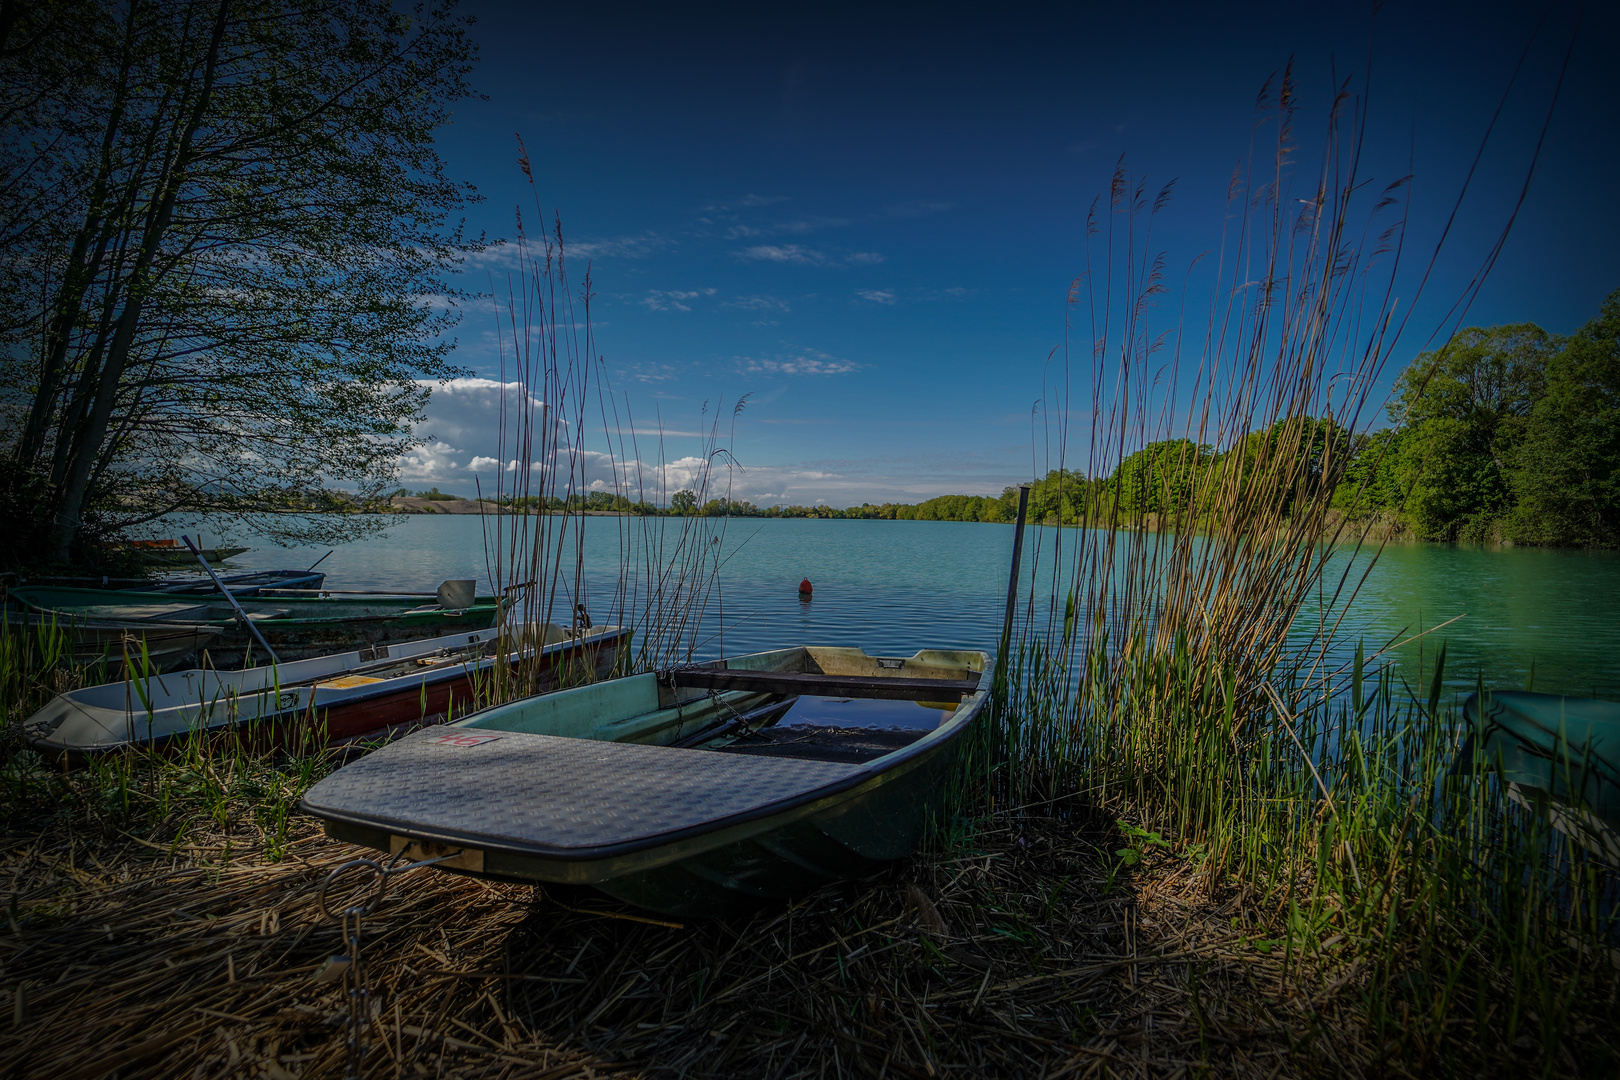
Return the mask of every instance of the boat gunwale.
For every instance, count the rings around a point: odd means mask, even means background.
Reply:
[[[320,702],[314,699],[322,680],[342,678],[353,669],[342,668],[289,683],[272,682],[248,691],[218,687],[213,698],[182,701],[156,710],[111,707],[79,701],[73,696],[80,691],[141,681],[129,678],[60,693],[38,711],[42,711],[65,697],[78,712],[109,728],[114,723],[167,714],[177,715],[187,710],[205,713],[223,704],[239,709],[241,702],[262,701],[292,693],[299,699],[292,705],[265,710],[254,715],[227,717],[218,722],[196,723],[191,716],[183,725],[159,735],[74,746],[53,742],[49,736],[28,736],[25,728],[33,716],[23,721],[26,742],[35,750],[57,754],[91,754],[111,752],[135,746],[152,747],[199,732],[217,731],[248,724],[272,724],[298,718],[310,710],[318,713],[460,678],[469,678],[495,665],[501,654],[497,651],[447,662],[372,683],[338,689],[338,694]],[[541,646],[534,655],[524,656],[521,649],[508,654],[508,663],[543,661],[577,649],[618,649],[633,632],[631,627],[607,623],[598,634],[571,636]],[[193,673],[206,675],[241,674],[201,668],[152,673],[150,679],[171,679]],[[485,631],[475,630],[440,637],[465,637]],[[439,640],[435,638],[402,643],[408,646]],[[498,635],[488,640],[492,644],[499,642]],[[264,665],[251,671],[280,666]],[[309,663],[319,657],[291,663]],[[216,629],[202,623],[203,630]]]
[[[473,604],[465,608],[448,608],[421,603],[428,594],[349,595],[320,590],[327,595],[278,597],[236,596],[239,603],[247,606],[251,617],[253,605],[284,607],[283,613],[266,615],[252,620],[261,629],[284,630],[340,624],[368,624],[384,622],[421,622],[429,618],[479,616],[498,611],[501,602],[493,596],[475,597]],[[131,607],[184,606],[189,610],[230,605],[227,594],[217,592],[202,594],[95,589],[73,586],[18,585],[9,589],[7,595],[29,613],[54,616],[61,620],[92,620],[137,622],[164,621],[232,628],[240,622],[235,614],[183,619],[95,614],[96,610],[120,604]],[[45,592],[84,594],[83,603],[41,602],[37,594]],[[356,606],[382,609],[355,613],[335,613],[322,607]]]

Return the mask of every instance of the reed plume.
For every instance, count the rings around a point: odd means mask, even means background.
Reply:
[[[1615,968],[1590,958],[1611,955],[1616,877],[1604,858],[1515,804],[1484,762],[1461,754],[1464,725],[1447,692],[1444,644],[1411,669],[1344,639],[1343,623],[1380,548],[1369,523],[1336,512],[1333,497],[1383,400],[1380,389],[1411,331],[1395,300],[1407,256],[1408,177],[1374,184],[1362,166],[1365,103],[1341,83],[1305,163],[1298,91],[1290,68],[1260,95],[1250,165],[1235,170],[1228,194],[1228,226],[1203,267],[1211,283],[1207,315],[1186,316],[1194,289],[1183,287],[1182,312],[1163,321],[1168,257],[1153,247],[1155,222],[1170,197],[1120,165],[1087,220],[1086,269],[1069,291],[1070,331],[1044,399],[1046,458],[1078,529],[1039,529],[1007,691],[963,777],[969,792],[1002,807],[1081,797],[1121,824],[1121,872],[1152,858],[1155,846],[1195,867],[1189,886],[1204,897],[1232,886],[1270,912],[1287,971],[1333,957],[1333,994],[1350,983],[1394,1058],[1418,1063],[1449,1052],[1472,1062],[1506,1045],[1488,1018],[1537,1011],[1543,1064],[1564,1063],[1577,1000],[1613,1000]],[[1454,304],[1427,343],[1447,340],[1467,306]]]
[[[548,674],[539,664],[506,662],[511,655],[528,655],[538,644],[597,625],[630,626],[633,642],[615,666],[620,675],[691,659],[702,618],[719,599],[718,560],[726,519],[697,516],[665,517],[656,508],[668,504],[673,471],[701,505],[715,495],[729,496],[732,458],[720,406],[704,407],[705,430],[699,454],[677,462],[667,461],[661,426],[653,428],[657,452],[645,461],[628,399],[613,392],[608,365],[596,352],[591,321],[592,283],[588,266],[577,291],[571,282],[561,218],[553,216],[549,231],[531,237],[519,214],[514,248],[516,259],[501,320],[501,418],[497,438],[505,468],[497,472],[492,498],[504,511],[484,518],[490,577],[503,595],[503,631],[512,648],[502,647],[488,695],[494,702],[538,691]],[[577,657],[549,675],[565,685],[590,679],[588,657]],[[585,568],[590,544],[604,561],[611,551],[615,569],[610,579],[593,581]],[[606,514],[590,526],[592,496],[605,497]],[[520,166],[534,191],[532,168],[520,141]],[[732,407],[733,421],[747,398]]]

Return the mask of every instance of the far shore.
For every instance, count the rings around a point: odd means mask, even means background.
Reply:
[[[455,515],[492,515],[511,516],[517,512],[491,501],[462,499],[429,499],[411,496],[396,496],[389,500],[389,508],[395,513],[418,515],[444,514]],[[1410,533],[1385,520],[1373,522],[1366,539],[1389,542],[1415,542]],[[1164,526],[1160,514],[1145,514],[1138,526],[1149,532],[1160,532]],[[585,516],[628,517],[640,516],[628,511],[576,510],[571,513]],[[1059,522],[1049,519],[1044,522],[1030,521],[1036,525],[1058,526]],[[962,523],[1012,524],[1008,522],[985,522],[970,521]],[[1119,528],[1132,528],[1132,523],[1121,522]],[[530,508],[522,513],[534,514],[543,512]],[[767,515],[738,515],[750,518]],[[948,520],[944,519],[907,519],[912,520]],[[543,511],[547,513],[560,513],[564,511]],[[702,516],[698,515],[667,515],[672,516]],[[875,518],[863,520],[887,520]]]
[[[461,499],[433,500],[416,497],[394,497],[388,502],[392,512],[408,514],[498,515],[513,515],[517,512],[489,501]],[[635,516],[623,511],[610,511],[588,510],[573,512],[589,516]],[[530,508],[522,513],[533,514],[539,512]]]

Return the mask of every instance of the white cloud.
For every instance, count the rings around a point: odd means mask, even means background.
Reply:
[[[729,214],[741,208],[757,208],[788,201],[788,196],[764,196],[750,193],[730,200],[714,202],[700,208],[700,213]]]
[[[860,265],[873,265],[885,261],[884,255],[872,252],[857,252],[842,256],[833,255],[821,250],[796,244],[780,245],[755,245],[734,253],[740,258],[748,260],[810,266],[833,266],[845,264]]]
[[[840,507],[869,502],[915,502],[946,493],[992,494],[1028,476],[1028,444],[1011,445],[980,453],[751,464],[746,455],[740,468],[695,452],[703,431],[638,429],[641,453],[651,454],[663,435],[674,458],[663,464],[642,460],[617,460],[607,453],[600,431],[588,433],[586,451],[561,456],[575,463],[575,487],[622,491],[627,497],[664,503],[681,488],[700,489],[707,478],[706,499],[722,495],[763,505],[790,504],[811,505],[821,499]],[[401,457],[400,481],[412,487],[434,486],[469,496],[480,490],[486,497],[526,481],[537,490],[543,463],[518,460],[515,424],[526,406],[543,418],[540,403],[515,383],[469,377],[444,384],[426,383],[432,392],[420,430],[437,438]],[[858,370],[860,365],[811,349],[800,349],[768,358],[738,358],[739,367],[762,376],[830,376]],[[744,423],[842,423],[801,416],[773,419],[748,412]],[[559,422],[556,435],[566,444],[573,428]],[[507,420],[504,446],[500,432],[503,410]]]
[[[439,383],[427,379],[418,383],[431,391],[424,418],[415,429],[426,441],[400,459],[401,479],[422,484],[469,479],[469,473],[500,467],[502,459],[487,456],[500,448],[498,436],[504,414],[508,432],[517,430],[526,408],[536,420],[546,414],[545,404],[527,393],[521,383],[478,378],[461,378]]]
[[[503,240],[492,243],[482,251],[466,253],[462,265],[462,271],[470,271],[494,269],[505,269],[515,267],[520,261],[520,249],[517,243]]]
[[[747,248],[738,253],[739,257],[751,260],[806,265],[825,265],[830,261],[824,253],[794,244],[787,245],[759,245]]]
[[[887,305],[893,305],[896,301],[895,292],[883,290],[857,290],[856,294],[862,298],[872,302]]]
[[[643,258],[675,246],[673,239],[649,231],[636,236],[624,236],[583,241],[567,241],[566,252],[574,256],[592,259],[608,257],[637,259]]]
[[[810,218],[791,221],[778,222],[774,227],[775,231],[791,234],[802,235],[828,229],[843,228],[851,223],[846,219],[834,218]]]
[[[718,291],[713,287],[693,290],[649,290],[647,295],[639,302],[653,311],[672,311],[691,312],[691,307],[685,302],[713,295]]]
[[[884,502],[916,503],[943,494],[998,494],[1007,486],[1026,479],[1028,447],[1008,446],[986,454],[802,462],[765,465],[746,464],[744,469],[729,476],[732,497],[760,505],[813,505],[821,501],[837,507]]]
[[[722,303],[722,307],[761,311],[773,310],[786,312],[792,310],[786,302],[776,297],[765,295],[751,295],[749,296],[740,296]]]
[[[402,480],[430,483],[465,476],[466,470],[453,459],[461,452],[455,448],[441,442],[431,442],[406,454],[400,459],[399,474]]]
[[[641,362],[619,370],[618,374],[626,378],[646,384],[670,381],[678,378],[678,370],[674,364],[659,362]]]
[[[487,496],[528,484],[531,493],[540,489],[545,462],[524,462],[511,453],[518,443],[525,404],[532,410],[529,451],[539,454],[542,431],[549,410],[518,383],[466,377],[444,383],[422,382],[431,392],[418,430],[428,441],[400,458],[399,480],[413,486],[433,485],[466,494],[476,490]],[[666,502],[669,494],[683,487],[699,488],[709,475],[708,498],[725,492],[711,485],[725,483],[726,469],[703,456],[681,456],[661,466],[637,460],[622,461],[601,450],[570,450],[572,426],[558,418],[553,436],[560,448],[556,461],[564,468],[573,467],[575,488],[621,491],[631,498]],[[622,433],[657,439],[704,438],[702,431],[648,429]],[[587,435],[586,444],[604,445],[598,430]]]
[[[852,372],[860,369],[862,365],[814,350],[807,349],[793,355],[764,358],[742,357],[737,358],[740,369],[746,374],[828,376]]]
[[[580,240],[564,235],[564,253],[570,260],[611,257],[643,258],[675,246],[677,242],[672,238],[650,231],[636,235]],[[520,269],[533,271],[538,263],[543,263],[548,242],[555,244],[549,236],[545,238],[530,237],[526,244],[513,240],[503,240],[491,244],[481,252],[467,253],[462,264],[461,271],[514,271]]]

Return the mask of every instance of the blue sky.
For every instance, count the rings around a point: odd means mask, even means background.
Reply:
[[[696,14],[673,5],[608,5],[563,12],[473,0],[482,59],[474,82],[489,99],[461,104],[439,143],[453,174],[473,182],[485,198],[468,223],[494,237],[512,236],[515,207],[532,223],[533,199],[515,162],[517,133],[531,153],[541,205],[561,213],[575,273],[591,262],[597,348],[642,427],[696,431],[704,403],[753,395],[736,428],[733,493],[759,502],[915,501],[946,492],[992,493],[1033,473],[1031,417],[1049,354],[1062,340],[1067,286],[1083,267],[1083,219],[1121,157],[1154,187],[1175,177],[1175,197],[1154,230],[1174,269],[1218,244],[1228,179],[1249,145],[1259,87],[1292,58],[1303,103],[1301,130],[1319,128],[1337,71],[1371,94],[1366,174],[1381,183],[1414,171],[1412,241],[1431,245],[1524,45],[1542,29],[1399,357],[1409,358],[1475,269],[1517,194],[1574,23],[1573,5],[1387,4],[1374,25],[1370,5],[892,6],[713,7]],[[1620,283],[1620,215],[1614,196],[1620,114],[1620,16],[1607,4],[1589,5],[1530,195],[1469,323],[1534,321],[1555,332],[1574,331]],[[426,429],[439,438],[406,465],[408,482],[469,490],[472,458],[501,459],[489,433],[490,384],[472,381],[435,396]],[[493,312],[474,304],[458,332],[457,362],[487,381],[498,376]],[[467,274],[469,286],[487,290],[503,259],[486,255]],[[676,434],[665,445],[669,459],[692,455],[697,440]]]

